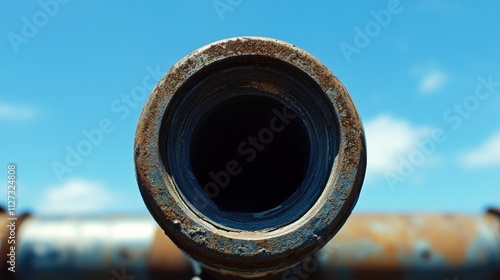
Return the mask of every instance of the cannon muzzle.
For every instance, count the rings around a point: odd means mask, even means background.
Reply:
[[[350,214],[358,198],[366,168],[366,149],[362,123],[349,94],[336,76],[314,57],[293,45],[272,39],[257,37],[238,37],[215,42],[193,52],[174,65],[157,84],[146,103],[138,124],[135,141],[135,163],[137,180],[144,201],[156,221],[177,246],[198,262],[211,274],[219,278],[264,278],[273,277],[301,262],[322,248],[340,229]]]

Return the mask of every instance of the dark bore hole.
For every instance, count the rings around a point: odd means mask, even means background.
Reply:
[[[307,171],[310,155],[308,135],[299,115],[276,100],[266,97],[254,95],[245,95],[230,98],[211,109],[195,128],[190,149],[190,158],[194,174],[204,191],[222,211],[231,212],[257,213],[275,208],[284,202],[297,191],[303,180]]]

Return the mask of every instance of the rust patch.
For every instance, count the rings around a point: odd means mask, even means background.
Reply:
[[[488,225],[488,216],[419,214],[405,215],[394,215],[358,214],[351,217],[339,233],[331,241],[338,246],[327,252],[329,256],[328,260],[329,278],[336,269],[347,268],[353,279],[389,279],[403,279],[405,275],[428,270],[428,273],[450,273],[456,271],[461,267],[469,266],[481,271],[490,268],[491,261],[500,256],[486,255],[481,252],[491,250],[490,246],[495,245],[500,251],[500,242],[495,243],[488,237],[490,233],[484,232],[485,228],[494,229]]]

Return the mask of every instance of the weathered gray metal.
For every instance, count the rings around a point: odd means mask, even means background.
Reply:
[[[22,224],[18,224],[16,246],[16,269],[14,273],[6,270],[4,261],[0,266],[3,274],[1,279],[32,280],[121,280],[190,279],[193,274],[189,260],[185,256],[164,234],[151,217],[147,216],[115,217],[27,218]],[[0,250],[11,246],[5,242],[0,242]],[[3,231],[5,227],[3,223],[0,232],[0,238],[9,233]]]
[[[292,45],[276,40],[258,37],[240,37],[219,41],[196,50],[181,60],[169,70],[154,89],[144,108],[138,124],[135,142],[135,160],[137,179],[143,199],[155,219],[168,236],[182,249],[218,277],[263,278],[275,276],[315,253],[335,235],[349,216],[358,198],[366,167],[366,150],[362,123],[349,94],[339,80],[323,64],[306,52]]]

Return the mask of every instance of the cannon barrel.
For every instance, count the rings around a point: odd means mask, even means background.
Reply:
[[[273,277],[301,262],[322,248],[340,229],[350,214],[358,198],[366,168],[366,148],[362,123],[349,94],[336,76],[314,57],[293,45],[272,39],[257,37],[238,37],[215,42],[192,52],[172,67],[157,84],[144,106],[137,128],[134,147],[136,175],[140,191],[147,207],[158,224],[178,247],[201,264],[206,271],[219,278],[264,278]]]

